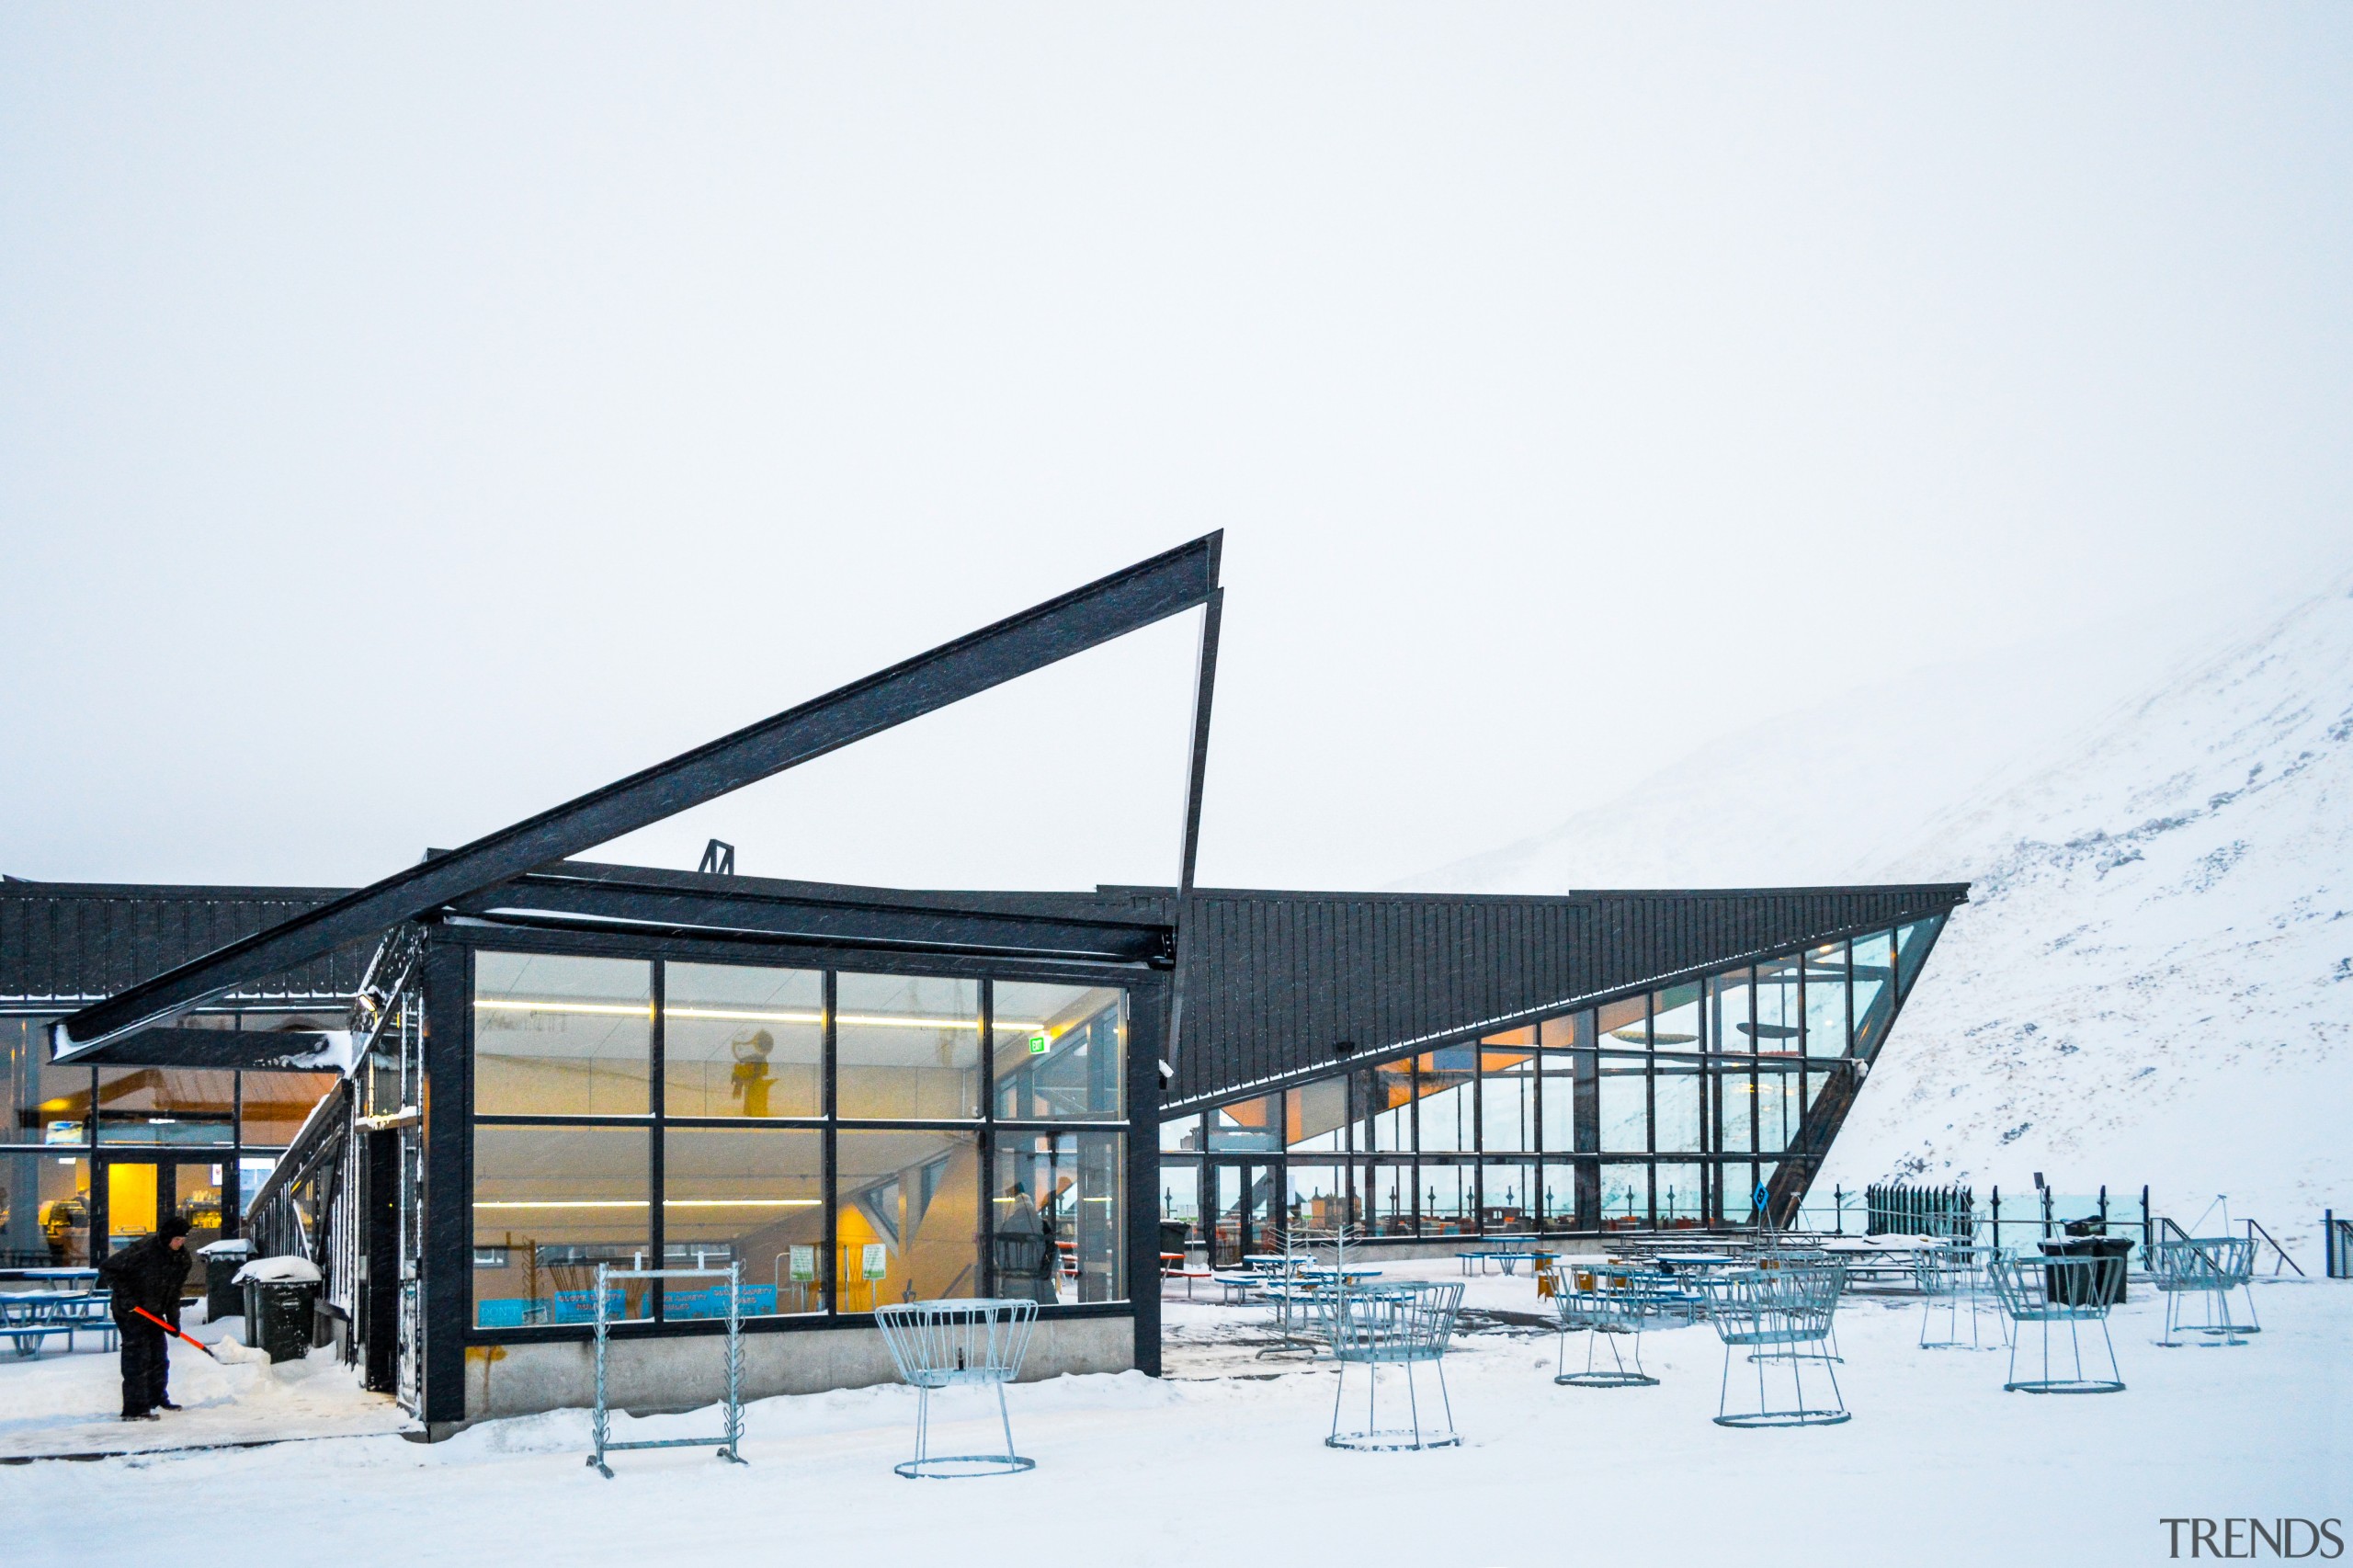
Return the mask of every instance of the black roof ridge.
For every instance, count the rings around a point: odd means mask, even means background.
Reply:
[[[1699,898],[1833,895],[1863,892],[1915,892],[1965,896],[1972,884],[1967,881],[1900,882],[1676,889],[1584,889],[1555,894],[1518,894],[1394,891],[1234,889],[1195,886],[1194,898],[1305,899],[1520,905],[1559,905],[1601,899],[1643,898]],[[1176,898],[1175,888],[1100,883],[1098,891],[1107,895]]]
[[[131,883],[48,881],[11,877],[0,884],[0,896],[86,897],[209,898],[259,900],[316,899],[323,902],[342,896],[352,890],[343,888],[185,883]]]

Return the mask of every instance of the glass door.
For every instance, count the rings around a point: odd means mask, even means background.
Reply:
[[[224,1163],[196,1162],[142,1155],[103,1153],[98,1156],[98,1186],[104,1196],[106,1252],[112,1254],[155,1232],[165,1218],[175,1214],[188,1221],[191,1227],[186,1245],[191,1255],[222,1236]],[[193,1262],[182,1295],[191,1299],[204,1293],[203,1269]]]
[[[1217,1164],[1209,1167],[1216,1182],[1215,1219],[1212,1264],[1216,1268],[1240,1267],[1246,1257],[1272,1243],[1267,1231],[1268,1206],[1272,1189],[1272,1169],[1264,1164]]]

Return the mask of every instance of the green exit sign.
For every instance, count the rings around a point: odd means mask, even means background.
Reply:
[[[1041,1033],[1029,1036],[1028,1040],[1029,1054],[1040,1055],[1048,1052],[1050,1046],[1050,1036]]]

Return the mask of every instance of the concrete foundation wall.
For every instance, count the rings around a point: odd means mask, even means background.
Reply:
[[[896,1381],[897,1374],[879,1331],[863,1326],[817,1331],[743,1335],[743,1396],[746,1401],[789,1393],[806,1393]],[[594,1346],[585,1341],[471,1346],[466,1352],[466,1420],[470,1422],[594,1403]],[[696,1336],[612,1339],[607,1354],[609,1404],[639,1415],[709,1406],[722,1398],[725,1380],[723,1337]],[[1120,1316],[1038,1322],[1019,1381],[1029,1381],[1072,1373],[1124,1371],[1134,1366],[1134,1320]],[[432,1434],[437,1440],[461,1428],[454,1425]]]

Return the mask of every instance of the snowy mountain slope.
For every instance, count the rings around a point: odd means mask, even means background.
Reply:
[[[2195,639],[2181,628],[1938,672],[1905,687],[1778,720],[1686,759],[1551,834],[1415,879],[1415,886],[1535,892],[1580,886],[1727,885],[1950,879],[1973,882],[1834,1151],[1822,1179],[1852,1187],[1891,1175],[2026,1190],[2037,1170],[2065,1192],[2152,1185],[2159,1210],[2193,1222],[2219,1193],[2288,1239],[2312,1233],[2322,1207],[2353,1208],[2353,596],[2343,583],[2215,651],[2185,662],[2165,653]]]
[[[2341,584],[2123,713],[2054,767],[1954,812],[1920,844],[1878,868],[1881,876],[1961,876],[1974,884],[1900,1024],[1895,1044],[1860,1097],[1824,1177],[1851,1185],[1893,1172],[2023,1187],[2037,1169],[2067,1188],[2153,1183],[2159,1210],[2191,1222],[2219,1193],[2282,1233],[2310,1232],[2323,1206],[2353,1209],[2353,600]]]
[[[1572,888],[1823,885],[1862,879],[1921,840],[1938,811],[1982,800],[2039,771],[2132,701],[2190,666],[2182,651],[2220,645],[2231,611],[2208,605],[2197,627],[2178,616],[2146,618],[1814,699],[1788,691],[1793,709],[1672,758],[1646,777],[1629,768],[1623,792],[1542,834],[1400,882],[1404,891],[1547,893]],[[1597,747],[1596,767],[1625,768],[1622,753],[1604,743]],[[1758,710],[1771,710],[1771,687],[1745,695]],[[1643,741],[1657,747],[1674,732],[1665,725]]]

